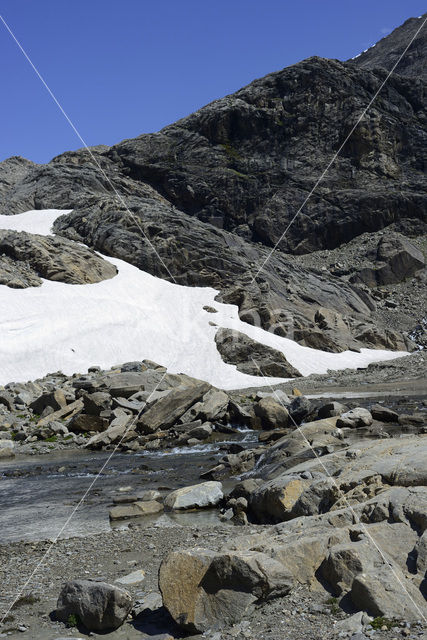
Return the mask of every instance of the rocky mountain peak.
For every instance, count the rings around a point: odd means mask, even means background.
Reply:
[[[348,62],[362,69],[368,69],[383,68],[389,71],[394,65],[415,33],[427,17],[427,12],[421,16],[410,18],[377,43]],[[427,77],[426,59],[427,55],[427,28],[423,27],[396,68],[395,73],[399,75],[426,81]]]

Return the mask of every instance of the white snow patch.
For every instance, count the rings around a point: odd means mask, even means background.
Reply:
[[[31,233],[45,236],[51,234],[52,227],[55,220],[61,215],[70,213],[73,210],[63,210],[59,211],[55,209],[49,209],[47,210],[31,210],[21,214],[15,215],[0,215],[0,229],[7,230],[24,231]]]
[[[347,368],[363,367],[372,362],[396,358],[407,353],[365,349],[358,353],[348,351],[337,354],[312,349],[242,322],[236,306],[215,302],[218,291],[210,288],[180,286],[152,276],[121,260],[102,256],[118,268],[118,276],[95,284],[74,285],[44,280],[42,286],[18,290],[0,284],[0,384],[33,379],[59,369],[68,375],[84,371],[92,364],[106,368],[131,360],[149,359],[167,367],[170,373],[185,373],[224,389],[266,385],[283,381],[278,378],[265,379],[240,373],[235,366],[224,363],[216,347],[214,339],[218,326],[235,329],[260,342],[280,350],[303,375]],[[47,210],[28,212],[13,216],[0,216],[0,227],[48,235],[55,219],[68,211]],[[202,309],[207,305],[217,309],[218,313],[210,313]]]

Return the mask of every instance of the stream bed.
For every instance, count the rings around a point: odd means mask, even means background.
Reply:
[[[136,453],[116,453],[97,477],[112,452],[96,452],[80,449],[53,451],[46,455],[29,455],[21,456],[0,463],[0,543],[23,540],[32,541],[62,537],[83,536],[109,530],[113,527],[128,526],[129,521],[110,524],[109,511],[114,497],[128,493],[139,495],[145,490],[156,489],[165,495],[176,488],[201,482],[199,474],[216,464],[217,460],[226,453],[229,445],[237,442],[245,447],[254,446],[257,440],[257,432],[244,430],[213,443],[153,452],[143,451]],[[163,513],[132,520],[133,523],[162,526],[218,523],[218,510],[205,510],[185,513]],[[78,507],[80,500],[94,482],[85,499]]]

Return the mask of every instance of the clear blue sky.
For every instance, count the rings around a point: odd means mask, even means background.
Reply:
[[[425,10],[425,2],[414,0],[292,0],[1,0],[0,11],[88,144],[114,144],[122,139],[157,130],[213,100],[236,90],[258,77],[292,64],[311,55],[342,59],[352,57],[378,40],[409,17],[421,15]],[[46,162],[59,153],[82,146],[4,27],[0,23],[0,49],[2,93],[0,104],[0,160],[13,155],[21,155],[37,162]]]

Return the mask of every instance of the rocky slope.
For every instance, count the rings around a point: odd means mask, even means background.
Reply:
[[[425,231],[426,184],[423,160],[425,137],[425,83],[422,78],[412,81],[423,55],[425,35],[415,41],[402,75],[395,72],[291,227],[264,269],[260,268],[343,141],[385,76],[375,49],[350,62],[311,58],[256,81],[232,95],[216,101],[158,133],[143,135],[111,147],[101,147],[62,154],[46,165],[37,165],[21,158],[12,158],[0,164],[0,214],[12,214],[35,208],[68,208],[74,211],[55,223],[56,233],[84,242],[108,255],[118,256],[153,274],[187,284],[218,287],[224,301],[238,304],[242,319],[296,339],[299,343],[332,351],[367,346],[394,348],[410,347],[401,330],[413,329],[396,323],[395,333],[375,310],[375,301],[365,280],[353,280],[310,264],[310,252],[338,248],[364,233],[372,234],[393,225],[410,240]],[[378,51],[397,50],[417,22],[410,21],[378,44]],[[399,269],[394,282],[407,281],[408,271]],[[294,263],[291,254],[308,255],[307,262]],[[422,321],[422,303],[412,325]],[[357,270],[357,256],[350,269]],[[423,269],[422,259],[416,269]]]
[[[304,397],[299,390],[250,390],[226,393],[185,375],[171,375],[151,361],[127,363],[108,372],[94,367],[86,374],[67,377],[57,373],[26,384],[9,384],[0,393],[0,454],[4,478],[16,478],[26,472],[10,463],[14,453],[49,451],[53,448],[118,449],[139,454],[212,443],[223,432],[230,438],[241,426],[258,429],[258,441],[248,448],[231,439],[215,465],[201,470],[198,484],[156,490],[132,492],[133,474],[125,475],[128,486],[114,492],[109,517],[133,528],[96,536],[97,556],[93,555],[94,538],[59,541],[46,588],[43,575],[12,611],[2,629],[56,639],[65,625],[76,624],[80,633],[109,631],[111,638],[137,637],[154,629],[166,631],[171,636],[258,638],[260,633],[270,638],[270,615],[277,625],[286,622],[283,638],[353,637],[354,633],[385,627],[381,637],[393,639],[396,629],[406,629],[408,638],[422,638],[422,613],[424,608],[426,543],[426,448],[425,389],[413,397],[398,396],[379,403],[373,398],[340,401]],[[24,560],[34,553],[39,557],[47,545],[0,545],[5,605],[24,581]],[[224,526],[203,529],[181,526],[162,529],[162,514],[216,508]],[[412,355],[413,386],[422,381],[422,353]],[[400,376],[398,362],[383,365],[397,381]],[[154,592],[149,596],[140,584],[145,578]],[[160,566],[158,580],[152,566]],[[18,567],[9,568],[16,557]],[[310,385],[310,378],[298,382]]]

